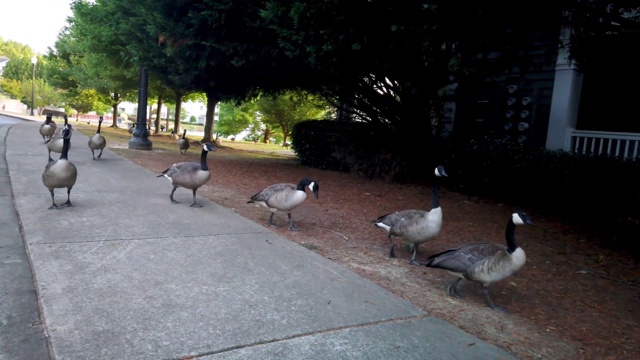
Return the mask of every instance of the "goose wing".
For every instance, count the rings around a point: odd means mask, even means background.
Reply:
[[[479,262],[487,258],[492,257],[498,253],[505,250],[506,246],[498,244],[469,244],[456,249],[447,250],[443,252],[430,256],[427,260],[426,267],[439,268],[458,273],[464,273]]]
[[[199,163],[191,162],[179,162],[181,163],[176,163],[172,165],[172,166],[165,170],[164,170],[162,174],[166,176],[171,177],[176,174],[183,172],[190,171],[196,171],[200,169],[200,165]],[[161,176],[163,175],[158,175]]]
[[[288,183],[278,183],[280,184],[275,184],[267,187],[252,196],[249,202],[266,202],[270,198],[276,194],[285,191],[296,190],[296,185]]]
[[[409,221],[410,222],[416,219],[424,217],[427,212],[423,210],[402,210],[398,211],[384,215],[373,221],[374,223],[379,224],[383,224],[389,227],[393,227],[399,225],[400,223]]]

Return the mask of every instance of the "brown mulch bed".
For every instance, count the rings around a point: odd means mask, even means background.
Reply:
[[[372,224],[372,220],[385,213],[408,208],[431,209],[431,189],[427,186],[389,183],[381,180],[371,180],[353,174],[303,167],[291,156],[253,153],[223,147],[208,157],[213,178],[197,193],[258,223],[266,225],[270,211],[246,203],[250,196],[270,184],[282,182],[296,183],[303,177],[310,177],[320,184],[320,199],[310,198],[292,214],[301,231],[292,233],[283,226],[272,230],[367,278],[436,317],[443,319],[484,340],[494,344],[523,359],[640,359],[640,305],[639,288],[640,266],[636,259],[622,251],[601,247],[607,239],[598,239],[583,227],[568,224],[557,218],[448,191],[445,182],[440,196],[444,219],[442,231],[436,239],[421,246],[417,259],[422,260],[431,254],[471,242],[504,242],[504,229],[509,216],[515,210],[528,211],[536,226],[517,227],[516,234],[519,244],[527,253],[528,261],[518,273],[490,287],[494,302],[509,309],[509,314],[493,310],[486,306],[479,285],[462,281],[459,288],[465,297],[460,300],[445,295],[444,287],[451,277],[447,272],[408,264],[411,252],[401,247],[396,251],[397,258],[389,258],[386,233]],[[126,141],[106,135],[109,146],[119,154],[144,167],[159,172],[177,161],[198,161],[198,146],[192,147],[187,156],[180,156],[178,148],[141,151],[126,149]],[[154,143],[175,143],[174,139],[164,135],[150,137]],[[286,224],[286,213],[277,213],[275,222]],[[167,193],[157,195],[168,197],[171,188],[167,184]]]

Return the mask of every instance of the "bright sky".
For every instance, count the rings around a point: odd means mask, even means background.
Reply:
[[[41,54],[47,54],[47,47],[53,47],[60,31],[66,24],[66,18],[72,15],[70,8],[71,0],[0,0],[0,37],[5,41],[12,40],[31,47],[35,51]]]

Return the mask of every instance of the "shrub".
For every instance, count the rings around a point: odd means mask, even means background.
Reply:
[[[591,225],[597,230],[605,230],[619,239],[625,238],[631,226],[637,234],[640,229],[640,162],[606,157],[576,155],[563,151],[553,151],[532,148],[518,144],[487,137],[479,140],[474,140],[455,148],[451,164],[447,169],[450,174],[448,182],[451,190],[458,191],[469,195],[485,197],[519,206],[527,206],[564,216],[572,220]],[[626,230],[610,232],[622,228]]]
[[[394,141],[390,140],[389,129],[362,122],[345,122],[328,120],[298,122],[292,130],[292,149],[297,155],[301,164],[322,169],[354,172],[372,178],[381,178],[399,180],[407,173],[407,163],[394,151]]]

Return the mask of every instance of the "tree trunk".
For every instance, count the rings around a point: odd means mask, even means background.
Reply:
[[[112,105],[113,113],[112,124],[110,127],[116,128],[118,127],[117,123],[118,111],[118,106],[120,102],[120,96],[118,93],[114,93],[112,97],[113,102]]]
[[[181,131],[180,126],[180,118],[181,112],[182,96],[183,96],[181,92],[175,92],[176,111],[175,112],[173,132],[175,134],[180,134]]]
[[[268,144],[270,141],[271,130],[267,125],[265,128],[263,140],[263,143]]]
[[[149,105],[148,114],[148,119],[146,119],[147,127],[148,130],[151,130],[152,119],[153,105]]]
[[[206,91],[207,101],[207,107],[205,120],[204,133],[203,137],[201,141],[202,143],[209,142],[213,142],[213,136],[212,138],[213,130],[213,124],[215,108],[218,102],[219,102],[219,98],[215,92],[211,91]]]
[[[154,125],[155,125],[155,129],[154,134],[159,134],[160,128],[160,119],[162,103],[162,96],[160,95],[158,95],[158,103],[156,113],[156,117]]]
[[[165,120],[165,130],[168,131],[169,127],[170,112],[170,108],[168,106],[167,108],[167,112]]]

